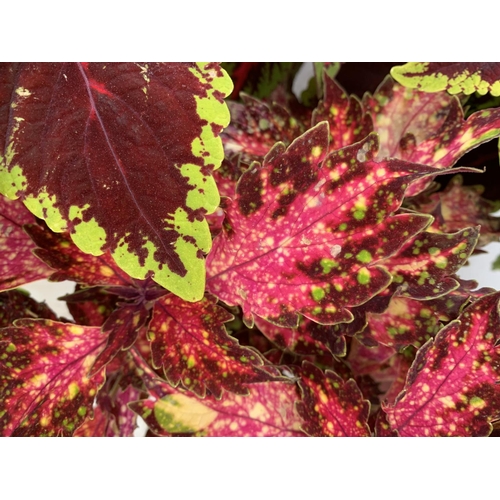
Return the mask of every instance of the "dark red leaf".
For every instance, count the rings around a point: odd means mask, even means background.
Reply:
[[[222,162],[223,150],[219,134],[230,118],[223,98],[232,88],[231,81],[218,64],[172,63],[19,63],[0,66],[0,173],[0,192],[12,199],[20,197],[28,208],[56,232],[68,231],[74,241],[84,252],[99,256],[108,249],[119,267],[135,278],[142,279],[151,274],[158,283],[188,300],[199,300],[204,292],[204,253],[211,249],[210,233],[204,215],[215,210],[220,198],[211,173]]]

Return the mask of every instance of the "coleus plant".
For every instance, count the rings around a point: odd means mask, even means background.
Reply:
[[[486,243],[500,239],[499,201],[482,198],[482,189],[464,184],[463,178],[481,171],[457,162],[473,149],[500,136],[500,109],[481,101],[481,95],[499,96],[500,64],[410,64],[394,67],[375,90],[358,97],[341,87],[342,65],[317,63],[308,89],[298,101],[289,86],[300,65],[288,63],[149,63],[139,64],[65,63],[0,64],[0,222],[1,282],[0,305],[0,428],[3,436],[132,436],[140,416],[154,436],[483,436],[491,434],[500,418],[500,293],[460,279],[456,273]],[[76,291],[64,297],[73,319],[59,317],[44,303],[38,303],[19,287],[42,278],[74,281]]]

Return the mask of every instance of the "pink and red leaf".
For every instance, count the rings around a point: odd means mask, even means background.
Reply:
[[[408,375],[404,389],[397,398],[395,403],[385,407],[388,421],[393,429],[401,436],[485,436],[491,432],[493,421],[500,419],[500,389],[498,382],[500,375],[500,354],[498,350],[498,342],[500,338],[500,326],[499,307],[500,291],[483,297],[468,306],[457,320],[451,322],[440,331],[434,340],[430,340],[419,350]]]
[[[371,436],[368,424],[368,419],[370,408],[370,403],[364,399],[354,380],[345,381],[335,373],[328,370],[324,372],[310,363],[304,361],[299,384],[303,395],[301,401],[297,403],[297,411],[303,419],[302,429],[310,436],[341,436],[356,437]]]
[[[372,159],[376,152],[376,137],[371,135],[363,142],[328,155],[328,125],[322,122],[299,138],[286,150],[278,143],[268,155],[262,167],[256,165],[244,174],[239,181],[236,200],[228,209],[228,218],[231,230],[218,235],[207,261],[208,290],[230,305],[240,304],[249,322],[254,314],[281,326],[292,327],[297,326],[299,313],[319,323],[332,324],[352,320],[351,308],[362,304],[388,286],[392,279],[386,269],[378,265],[381,260],[395,254],[403,244],[427,226],[430,221],[425,216],[409,213],[392,215],[400,206],[407,183],[436,171],[432,168],[393,160],[376,162]]]
[[[31,320],[25,319],[16,321],[16,326],[0,329],[0,429],[3,436],[54,436],[58,435],[71,436],[91,412],[95,395],[104,382],[104,369],[89,379],[88,372],[104,340],[98,327],[86,327],[47,320]]]
[[[260,356],[255,350],[239,345],[238,341],[227,334],[224,324],[234,318],[229,312],[217,305],[214,298],[207,295],[199,302],[192,304],[170,294],[160,299],[154,304],[153,315],[148,331],[151,344],[153,366],[159,369],[163,368],[166,379],[174,386],[179,385],[203,398],[207,389],[215,398],[220,398],[224,390],[239,394],[248,394],[248,385],[272,379],[270,375],[259,369],[263,362]]]

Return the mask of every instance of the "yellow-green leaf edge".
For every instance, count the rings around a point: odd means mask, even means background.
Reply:
[[[418,76],[428,70],[429,63],[415,62],[409,62],[401,66],[396,66],[391,69],[391,76],[399,83],[404,86],[426,92],[437,92],[446,90],[449,94],[454,95],[461,93],[468,95],[478,92],[479,94],[484,95],[489,92],[493,96],[500,96],[500,81],[490,83],[482,79],[481,71],[477,71],[473,73],[468,72],[467,70],[456,74],[451,78],[439,72],[423,76]]]

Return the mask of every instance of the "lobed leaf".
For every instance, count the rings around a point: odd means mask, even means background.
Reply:
[[[141,395],[141,391],[129,385],[126,389],[117,388],[111,396],[107,390],[104,394],[99,393],[100,397],[94,410],[93,418],[87,418],[81,426],[74,433],[73,437],[132,437],[137,426],[137,414],[130,410],[128,406],[129,402],[137,400]]]
[[[393,277],[394,283],[401,286],[401,295],[421,300],[433,299],[444,295],[457,288],[460,283],[451,275],[461,268],[473,252],[479,236],[479,227],[473,228],[469,227],[453,234],[443,234],[424,231],[405,243],[398,253],[386,260],[384,264]]]
[[[304,420],[302,428],[309,436],[329,436],[338,437],[342,436],[357,437],[371,436],[368,424],[368,417],[370,409],[370,403],[364,399],[355,381],[351,379],[346,382],[334,372],[328,370],[324,373],[318,368],[306,361],[303,365],[299,386],[302,392],[302,401],[297,403],[297,411]]]
[[[254,160],[260,161],[277,142],[281,141],[288,145],[304,131],[304,126],[284,107],[276,103],[269,104],[247,95],[242,95],[243,103],[229,102],[231,117],[230,123],[221,135],[227,157],[238,153],[246,164]]]
[[[48,320],[21,319],[16,321],[16,326],[0,329],[0,429],[3,436],[71,436],[92,411],[92,405],[97,392],[104,382],[104,369],[89,379],[88,372],[103,342],[99,327],[87,327]]]
[[[360,143],[328,155],[328,125],[322,122],[294,141],[286,151],[282,144],[277,144],[267,156],[262,167],[255,165],[240,178],[236,200],[227,209],[230,231],[224,231],[215,238],[213,250],[207,258],[208,290],[229,305],[240,305],[249,323],[254,314],[281,326],[294,327],[298,325],[298,313],[323,325],[351,321],[353,317],[350,308],[363,304],[389,285],[392,279],[386,269],[377,265],[384,259],[396,253],[403,244],[427,226],[430,220],[425,216],[410,213],[391,215],[399,208],[408,182],[435,172],[434,168],[393,160],[376,162],[372,159],[376,152],[376,136],[372,135]]]
[[[313,113],[312,120],[313,126],[323,121],[329,122],[330,140],[329,151],[334,151],[353,144],[363,139],[373,131],[373,124],[370,115],[364,111],[360,101],[355,95],[348,96],[344,90],[331,78],[325,73],[323,77],[324,96]]]
[[[190,301],[198,300],[203,296],[205,285],[205,268],[203,256],[211,247],[210,233],[204,215],[217,209],[219,197],[211,172],[221,164],[223,149],[219,134],[230,118],[223,99],[231,90],[231,80],[217,64],[171,63],[136,64],[66,63],[13,63],[0,66],[0,152],[0,192],[10,198],[21,198],[26,206],[55,232],[69,231],[74,242],[84,252],[99,256],[109,249],[117,265],[131,276],[140,280],[151,274],[159,284]]]
[[[384,407],[390,427],[401,436],[486,436],[492,431],[491,422],[500,419],[500,388],[498,384],[500,372],[500,356],[497,345],[500,337],[500,326],[499,307],[500,291],[482,297],[466,308],[457,320],[452,321],[439,332],[434,340],[429,340],[418,352],[409,372],[404,389],[397,398],[395,403]]]
[[[158,369],[162,368],[167,380],[174,386],[179,385],[200,397],[204,397],[207,389],[215,398],[220,398],[224,390],[242,395],[248,393],[248,385],[274,378],[259,368],[263,363],[261,358],[255,350],[239,345],[238,341],[227,334],[224,324],[234,318],[231,314],[217,304],[214,298],[207,295],[199,302],[192,304],[172,295],[167,295],[154,303],[153,315],[148,331],[148,336],[151,341],[152,358],[153,366]]]
[[[437,92],[445,90],[451,94],[463,93],[467,95],[477,92],[481,95],[489,93],[494,96],[500,96],[500,63],[490,63],[484,62],[472,63],[468,62],[440,63],[436,62],[426,63],[409,62],[401,66],[391,68],[391,76],[405,87],[416,88],[425,92]]]
[[[106,345],[97,357],[89,373],[93,375],[101,370],[121,351],[130,349],[134,344],[141,329],[146,326],[150,319],[151,315],[149,310],[145,307],[143,303],[133,303],[129,304],[119,304],[119,307],[111,313],[102,326],[102,332],[108,335]]]
[[[466,153],[477,146],[494,138],[500,136],[500,109],[490,109],[475,112],[465,120],[463,110],[458,98],[444,94],[430,94],[403,87],[396,83],[388,76],[373,95],[365,94],[363,101],[364,108],[370,113],[373,120],[375,132],[379,133],[380,147],[377,158],[380,159],[394,157],[443,169],[451,167]],[[405,196],[413,196],[422,191],[428,186],[431,178],[415,182],[408,190]]]
[[[439,310],[427,302],[399,296],[394,296],[390,301],[388,309],[381,314],[367,313],[368,324],[366,328],[358,337],[363,343],[367,337],[385,346],[393,347],[398,351],[404,347],[411,345],[418,347],[422,346],[426,341],[435,336],[442,327]]]
[[[481,195],[484,191],[484,186],[463,186],[463,176],[457,174],[449,182],[443,191],[412,199],[412,204],[418,211],[431,214],[436,218],[432,225],[434,231],[443,232],[454,232],[471,226],[480,225],[481,227],[477,248],[480,248],[493,241],[498,241],[500,237],[500,217],[493,216],[492,212],[497,211],[500,207],[499,203],[485,199]]]

